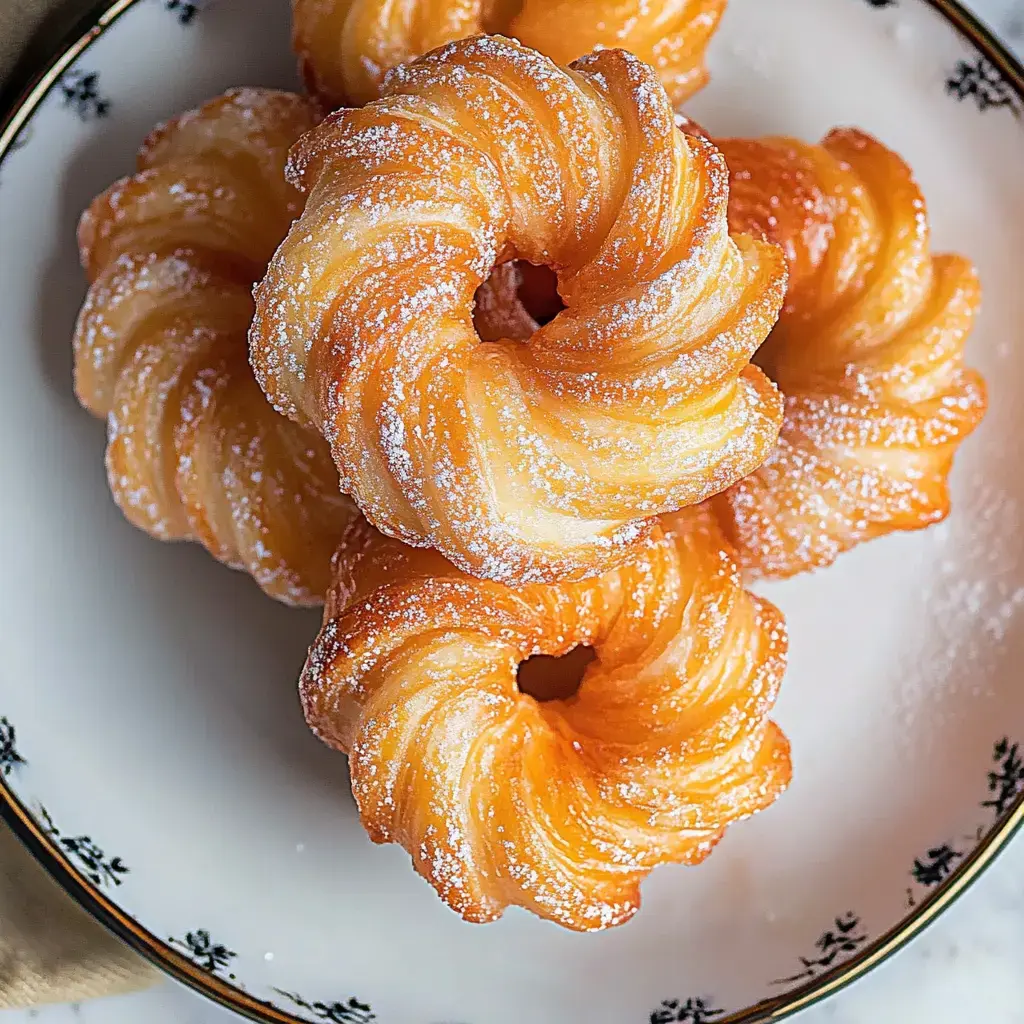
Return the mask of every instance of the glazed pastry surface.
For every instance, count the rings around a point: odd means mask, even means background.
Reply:
[[[81,260],[92,283],[77,323],[74,341],[76,394],[83,405],[108,423],[107,470],[113,497],[132,524],[163,540],[198,540],[220,561],[250,573],[269,595],[293,604],[321,603],[328,584],[331,552],[356,509],[341,495],[328,447],[317,433],[278,415],[264,398],[248,364],[247,332],[254,312],[250,288],[301,207],[301,196],[283,179],[288,148],[316,123],[312,104],[299,96],[262,89],[234,90],[157,128],[141,146],[136,173],[115,183],[92,203],[79,222]]]
[[[842,551],[892,531],[920,529],[945,517],[949,510],[948,477],[957,448],[981,421],[987,405],[984,379],[965,364],[965,346],[980,305],[980,285],[972,264],[958,255],[931,255],[925,202],[904,160],[857,129],[841,129],[814,146],[788,138],[719,140],[731,170],[729,218],[732,231],[747,232],[782,246],[790,272],[785,308],[755,359],[784,392],[786,412],[778,446],[760,468],[712,501],[746,571],[754,576],[785,577],[830,564]],[[474,317],[482,337],[530,338],[552,306],[531,267],[516,263],[501,266],[479,290]]]
[[[756,358],[785,395],[785,417],[779,443],[764,465],[713,502],[744,567],[760,575],[782,577],[830,564],[843,550],[893,531],[919,529],[944,518],[949,510],[948,478],[957,448],[981,421],[987,405],[984,379],[965,364],[964,349],[980,305],[981,288],[973,265],[961,255],[932,255],[925,202],[908,165],[896,154],[859,129],[837,129],[816,146],[785,138],[720,141],[731,170],[730,226],[782,245],[790,271],[786,303],[779,321]]]
[[[448,42],[481,33],[498,33],[513,37],[564,65],[596,49],[620,48],[628,50],[655,68],[674,105],[682,102],[706,83],[705,51],[724,11],[726,0],[293,0],[293,42],[308,87],[331,107],[358,106],[379,97],[386,72]]]
[[[322,741],[349,754],[353,790],[364,826],[374,841],[399,843],[445,902],[468,921],[488,922],[514,904],[574,930],[595,930],[622,923],[639,908],[639,883],[658,863],[700,863],[728,825],[772,803],[791,778],[788,742],[769,718],[785,666],[786,632],[778,610],[743,589],[738,567],[713,516],[705,506],[665,517],[635,558],[608,574],[581,582],[512,588],[462,574],[436,553],[407,547],[357,522],[339,548],[322,631],[310,651],[300,688],[307,721]],[[575,696],[540,702],[517,687],[517,667],[536,654],[555,656],[589,646],[593,654]]]
[[[782,400],[763,372],[748,362],[775,322],[785,288],[784,260],[775,246],[727,231],[727,166],[711,142],[678,132],[671,105],[651,69],[622,51],[605,51],[564,70],[535,52],[500,37],[463,40],[394,71],[383,99],[363,109],[339,111],[305,136],[291,154],[288,178],[308,194],[308,202],[258,287],[250,350],[258,379],[278,410],[321,431],[329,441],[343,484],[375,527],[414,546],[432,546],[471,574],[516,583],[586,577],[619,563],[642,545],[658,514],[700,502],[752,472],[775,446]],[[512,337],[484,344],[472,325],[474,294],[496,265],[517,258],[554,268],[564,309],[523,344]]]

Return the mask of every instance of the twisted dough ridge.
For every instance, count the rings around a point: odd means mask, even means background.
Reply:
[[[343,486],[376,527],[415,546],[434,546],[468,573],[513,583],[584,577],[618,563],[642,542],[658,514],[706,499],[753,470],[772,449],[781,417],[781,400],[771,382],[749,361],[776,319],[784,292],[785,268],[778,248],[727,231],[727,168],[712,143],[677,132],[670,105],[652,70],[622,51],[605,51],[565,69],[510,40],[482,36],[453,44],[391,74],[387,97],[363,109],[338,111],[300,141],[290,157],[289,178],[309,193],[307,203],[257,289],[257,311],[250,334],[252,362],[263,388],[279,411],[321,430],[330,442]],[[495,265],[516,257],[555,268],[566,308],[524,344],[510,339],[482,344],[472,325],[473,294]]]
[[[331,552],[356,509],[339,493],[337,475],[322,437],[276,414],[257,386],[248,362],[247,331],[254,312],[250,288],[301,206],[301,197],[283,178],[287,149],[316,122],[310,103],[298,96],[266,90],[242,89],[227,93],[153,131],[140,150],[137,173],[119,181],[96,198],[80,220],[79,241],[82,262],[92,282],[74,333],[75,387],[81,404],[108,423],[107,469],[114,499],[133,524],[160,539],[196,539],[221,561],[249,572],[269,595],[290,603],[320,603],[328,585]]]
[[[960,255],[931,255],[925,203],[909,168],[900,157],[860,130],[839,128],[815,146],[784,138],[720,141],[731,171],[730,226],[782,245],[791,274],[784,312],[757,358],[785,395],[785,418],[778,445],[762,467],[713,501],[743,566],[761,575],[783,577],[827,564],[854,545],[896,530],[920,529],[945,517],[949,510],[948,477],[956,449],[981,421],[987,405],[984,380],[964,364],[964,348],[980,303],[980,285],[973,265]]]
[[[308,88],[332,107],[362,105],[380,96],[386,72],[448,42],[482,33],[498,33],[511,36],[563,65],[595,49],[623,48],[654,67],[672,102],[678,105],[707,83],[705,52],[726,6],[726,0],[293,0],[293,41]]]
[[[772,803],[791,778],[788,742],[768,717],[784,671],[787,634],[778,610],[743,589],[736,563],[712,514],[704,506],[664,517],[641,553],[623,567],[583,582],[513,588],[461,574],[435,552],[410,549],[357,522],[339,549],[323,627],[312,648],[299,686],[308,723],[321,740],[349,754],[352,786],[364,825],[374,842],[399,842],[443,900],[467,920],[485,923],[515,904],[574,930],[597,930],[627,921],[638,908],[640,881],[658,864],[702,862],[730,824]],[[517,689],[517,665],[534,654],[562,655],[579,645],[591,645],[595,655],[575,696],[541,703]]]

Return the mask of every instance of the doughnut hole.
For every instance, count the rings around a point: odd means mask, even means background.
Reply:
[[[558,292],[557,278],[554,270],[544,265],[534,265],[522,259],[497,265],[476,294],[474,310],[474,326],[481,339],[486,342],[512,338],[526,342],[538,328],[550,322],[565,306]]]
[[[518,666],[517,683],[519,691],[541,703],[559,700],[565,700],[575,695],[578,691],[588,667],[597,657],[592,647],[580,645],[561,656],[555,656],[540,654],[529,657]]]
[[[521,259],[514,264],[519,277],[519,283],[516,291],[520,302],[540,327],[552,320],[565,306],[558,292],[558,283],[555,271],[549,266],[532,264]]]

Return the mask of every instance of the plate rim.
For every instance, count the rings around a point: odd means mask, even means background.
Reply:
[[[265,1024],[310,1024],[307,1020],[259,1000],[236,985],[207,972],[144,927],[78,871],[0,774],[0,817],[55,882],[92,917],[165,974],[242,1017]],[[941,915],[987,870],[1024,823],[1024,790],[955,871],[925,899],[890,928],[849,959],[800,986],[719,1019],[715,1024],[764,1024],[786,1018],[824,1000],[863,977],[905,947]],[[123,14],[143,0],[100,0],[48,48],[49,57],[19,92],[16,81],[0,92],[0,162],[5,158],[19,134],[66,69]],[[987,60],[996,67],[1018,98],[1024,103],[1024,66],[989,27],[957,0],[918,0],[936,11]]]

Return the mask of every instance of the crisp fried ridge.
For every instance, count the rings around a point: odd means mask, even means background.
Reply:
[[[509,35],[564,65],[593,50],[622,47],[654,67],[674,104],[679,104],[707,83],[704,55],[725,8],[726,0],[470,0],[293,0],[293,42],[308,87],[331,107],[361,105],[379,96],[386,72],[450,41],[484,32]]]
[[[787,634],[776,608],[743,590],[736,563],[711,512],[699,507],[665,517],[643,549],[621,568],[583,582],[513,588],[463,575],[435,552],[408,548],[358,522],[339,548],[324,623],[302,675],[301,694],[308,723],[323,741],[349,754],[353,791],[371,839],[403,844],[417,869],[453,909],[469,921],[492,921],[509,905],[518,905],[575,930],[595,930],[627,921],[639,905],[639,883],[658,863],[703,861],[728,825],[772,803],[790,780],[789,744],[768,717],[784,671]],[[582,643],[596,654],[575,697],[540,703],[516,689],[516,665],[535,654],[562,655]]]
[[[308,202],[258,287],[250,350],[258,378],[277,409],[324,432],[347,491],[375,526],[416,546],[434,546],[467,572],[511,583],[584,577],[620,562],[642,543],[658,514],[706,499],[755,469],[773,447],[782,410],[779,394],[749,359],[768,333],[782,300],[785,273],[779,249],[726,230],[727,168],[713,144],[677,132],[671,107],[652,70],[622,51],[605,51],[566,70],[514,42],[485,36],[455,43],[393,73],[386,97],[364,109],[338,112],[301,140],[290,158],[290,179],[308,192]],[[516,256],[555,267],[566,309],[523,345],[513,340],[482,344],[470,320],[474,293],[495,264]]]
[[[764,465],[713,502],[745,568],[757,574],[783,577],[830,564],[838,554],[864,541],[895,531],[920,529],[945,517],[949,510],[948,477],[957,448],[982,420],[987,404],[984,380],[964,364],[964,348],[980,304],[980,285],[973,265],[960,255],[931,255],[925,202],[906,162],[873,138],[856,129],[838,129],[815,147],[785,138],[720,141],[731,170],[730,226],[782,245],[791,275],[783,314],[757,358],[786,396],[786,415],[778,445]]]
[[[107,466],[112,494],[130,521],[158,538],[199,540],[219,560],[250,573],[268,594],[289,603],[320,603],[327,586],[331,551],[356,509],[338,492],[338,479],[322,438],[275,413],[258,388],[248,362],[246,336],[253,313],[251,286],[302,204],[282,173],[289,146],[316,122],[312,105],[300,97],[268,90],[236,89],[154,130],[139,153],[137,173],[119,181],[94,200],[79,222],[80,255],[92,283],[77,323],[74,342],[76,393],[85,407],[108,422]]]

